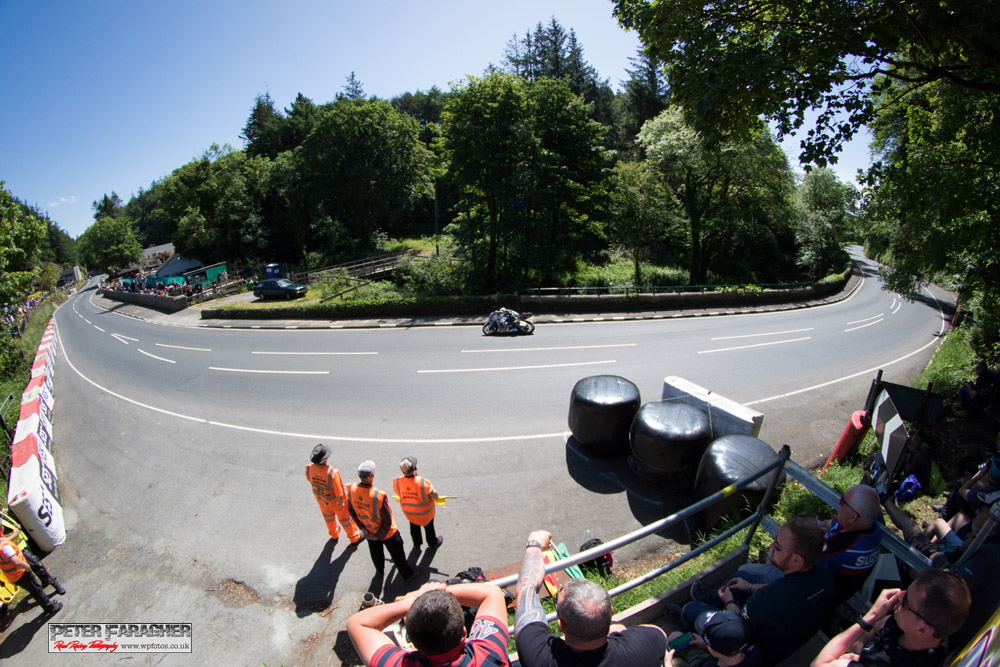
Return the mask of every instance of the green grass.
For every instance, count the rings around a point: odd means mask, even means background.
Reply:
[[[23,353],[21,360],[16,369],[7,376],[0,378],[0,404],[8,395],[12,396],[4,415],[8,427],[13,429],[16,424],[21,397],[30,379],[29,373],[31,364],[46,328],[57,305],[65,301],[66,297],[61,292],[47,297],[45,301],[38,305],[30,317],[21,338],[12,340],[11,345]],[[5,437],[0,442],[0,455],[5,463],[5,470],[9,468],[11,453]],[[0,475],[0,501],[5,509],[8,487],[8,475]]]
[[[932,391],[947,396],[955,396],[960,385],[973,376],[973,366],[975,362],[975,354],[969,343],[969,330],[960,327],[948,333],[936,351],[931,361],[918,377],[913,386],[924,389],[928,383],[932,383]]]

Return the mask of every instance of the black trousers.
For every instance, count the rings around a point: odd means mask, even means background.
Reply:
[[[44,591],[44,586],[53,583],[53,579],[44,566],[28,549],[23,549],[22,554],[30,567],[15,584],[26,589],[41,607],[46,611],[51,611],[53,603]]]
[[[423,527],[426,534],[427,543],[430,547],[434,547],[437,541],[436,530],[435,532],[433,518],[427,525]],[[414,523],[410,523],[410,534],[413,545],[418,547],[422,545],[421,529],[422,527]]]
[[[405,579],[409,578],[415,573],[407,561],[403,541],[398,529],[393,536],[383,541],[369,539],[367,540],[372,560],[377,573],[384,573],[385,557],[385,550],[387,550],[400,575]]]

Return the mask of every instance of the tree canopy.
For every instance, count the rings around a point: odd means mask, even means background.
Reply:
[[[886,2],[882,0],[829,0],[823,3],[794,0],[613,0],[615,14],[624,27],[636,30],[650,54],[665,62],[675,102],[681,103],[700,132],[755,133],[761,116],[774,120],[782,134],[801,127],[808,109],[818,110],[816,125],[802,142],[802,162],[835,162],[835,151],[862,126],[873,119],[874,107],[868,93],[894,83],[905,92],[932,82],[969,91],[1000,92],[1000,50],[996,37],[1000,32],[1000,14],[989,0]]]
[[[16,295],[29,287],[38,275],[37,254],[46,232],[45,224],[36,216],[26,211],[5,188],[5,183],[0,180],[0,303],[6,304],[14,300]]]

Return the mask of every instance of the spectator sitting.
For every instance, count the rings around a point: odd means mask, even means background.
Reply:
[[[995,373],[989,369],[984,361],[979,361],[974,365],[975,380],[963,383],[958,390],[959,403],[962,408],[955,413],[963,417],[981,412],[986,406],[989,400],[991,390],[996,380]]]
[[[951,526],[941,519],[943,526],[931,525],[926,532],[922,529],[902,510],[896,506],[891,498],[887,498],[882,504],[893,524],[903,532],[903,541],[931,560],[932,567],[939,568],[947,567],[950,562],[955,562],[960,556],[964,540],[953,531]]]
[[[968,584],[972,599],[968,618],[965,623],[954,635],[950,641],[953,648],[961,648],[974,638],[987,623],[996,610],[1000,594],[1000,574],[996,565],[1000,562],[1000,524],[997,524],[983,542],[961,565],[955,572]],[[974,525],[973,532],[977,529],[979,525]],[[968,539],[974,539],[974,532]]]
[[[840,497],[836,519],[821,524],[827,531],[824,538],[823,552],[817,561],[828,567],[833,575],[836,590],[835,603],[842,602],[858,591],[877,562],[880,548],[881,537],[876,524],[881,515],[878,495],[872,487],[856,484],[847,489]]]
[[[978,508],[991,505],[1000,498],[1000,455],[994,455],[982,466],[978,472],[962,484],[956,491],[952,492],[942,512],[942,517],[948,520],[959,512],[964,512],[970,515],[974,514]]]
[[[347,622],[347,631],[358,654],[365,664],[386,667],[429,665],[447,665],[451,667],[476,667],[480,665],[500,666],[509,665],[506,604],[503,592],[494,585],[486,583],[470,583],[447,586],[443,583],[429,582],[417,590],[391,603],[370,607],[351,616]],[[408,637],[417,651],[407,651],[397,646],[382,630],[404,617]],[[462,605],[478,609],[471,630],[467,635]]]
[[[917,577],[906,590],[894,589],[883,590],[871,608],[853,625],[829,641],[813,662],[811,667],[838,667],[874,665],[896,667],[930,667],[943,664],[947,651],[946,638],[960,628],[965,621],[970,608],[970,592],[964,581],[953,573],[937,570],[926,570]]]
[[[705,611],[695,620],[691,643],[687,649],[680,649],[680,655],[669,657],[664,661],[664,667],[751,667],[758,664],[759,654],[757,647],[749,644],[749,628],[744,618],[734,611]],[[671,641],[682,635],[680,632],[673,632],[667,637]]]
[[[933,465],[933,461],[930,455],[928,446],[915,434],[907,441],[906,446],[899,468],[901,472],[899,476],[901,482],[893,487],[896,503],[901,504],[915,498],[921,491],[926,492],[930,489]]]
[[[571,579],[556,594],[556,610],[559,631],[565,635],[561,639],[550,632],[538,594],[544,578],[545,564],[541,551],[549,546],[551,536],[548,531],[540,530],[530,533],[519,573],[516,598],[515,633],[519,662],[525,667],[575,667],[579,665],[628,665],[632,667],[658,667],[668,654],[666,636],[662,629],[653,625],[641,625],[628,628],[618,624],[611,625],[612,609],[610,598],[602,587],[585,579]]]
[[[768,563],[783,572],[782,578],[770,583],[751,583],[739,577],[732,579],[718,591],[717,596],[708,596],[688,603],[679,614],[682,627],[692,629],[696,620],[703,612],[721,609],[740,612],[748,621],[750,628],[750,641],[760,648],[762,665],[775,665],[806,643],[817,631],[833,609],[834,593],[833,577],[826,566],[816,562],[822,553],[824,533],[818,522],[808,518],[791,518],[781,527],[769,550]],[[668,606],[664,613],[669,617],[677,616],[677,608]]]

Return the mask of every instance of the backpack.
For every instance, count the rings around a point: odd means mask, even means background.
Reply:
[[[610,577],[613,564],[613,556],[611,552],[605,554],[579,564],[579,567],[586,572],[594,572],[604,577]],[[598,537],[587,541],[580,546],[579,553],[604,544]]]
[[[899,488],[895,493],[895,503],[898,505],[914,499],[920,492],[923,488],[915,475],[909,475],[901,484]]]

